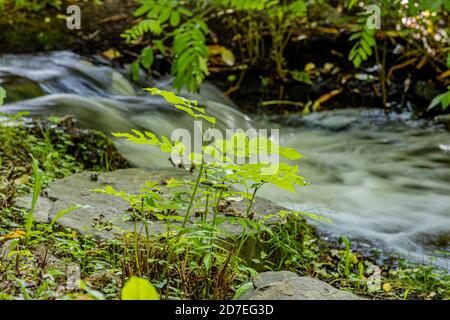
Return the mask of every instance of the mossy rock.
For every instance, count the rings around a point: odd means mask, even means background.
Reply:
[[[65,215],[57,221],[60,226],[76,230],[83,234],[89,234],[101,239],[110,239],[133,231],[135,227],[134,221],[124,221],[123,217],[129,213],[130,207],[129,203],[115,196],[94,191],[111,185],[115,190],[124,191],[130,194],[137,194],[147,181],[159,183],[159,188],[163,197],[168,197],[173,190],[169,190],[164,182],[172,178],[179,180],[194,178],[189,172],[183,169],[175,168],[147,169],[131,168],[102,173],[88,172],[78,173],[57,181],[51,182],[39,200],[34,214],[37,221],[43,223],[50,223],[58,213],[75,205],[84,206]],[[278,213],[283,208],[259,197],[254,204],[253,210],[259,216]],[[249,201],[245,199],[231,199],[226,202],[226,206],[221,210],[220,214],[234,213],[238,212],[245,213]],[[166,232],[166,222],[155,220],[149,226],[150,234],[156,235]],[[226,222],[223,227],[232,234],[240,235],[243,230],[242,224]],[[18,207],[30,208],[31,196],[26,196],[17,199],[16,203]],[[142,221],[136,221],[137,230],[142,230],[143,225]],[[181,225],[181,221],[174,221],[173,225]],[[184,216],[184,212],[179,212],[179,216]],[[275,223],[273,219],[268,223]],[[201,219],[197,217],[192,219]]]

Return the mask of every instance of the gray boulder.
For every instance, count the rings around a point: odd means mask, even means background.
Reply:
[[[108,186],[112,186],[118,191],[124,191],[130,194],[138,194],[147,180],[158,183],[163,197],[167,197],[170,193],[167,187],[162,182],[173,177],[178,180],[194,178],[185,170],[175,168],[151,169],[133,168],[117,170],[112,172],[100,173],[83,172],[52,182],[44,191],[39,199],[34,214],[35,220],[41,223],[49,223],[61,212],[76,205],[84,206],[62,216],[57,222],[60,226],[74,229],[84,234],[90,234],[102,239],[109,239],[134,230],[134,223],[123,219],[129,212],[130,206],[126,201],[111,195],[95,192],[94,189],[102,189]],[[225,200],[221,215],[242,215],[246,210],[248,199],[229,198]],[[276,213],[283,208],[263,199],[259,198],[255,201],[254,210],[259,216]],[[166,222],[154,220],[149,226],[150,234],[160,234],[166,231]],[[31,205],[31,195],[17,198],[16,206],[29,209]],[[242,230],[242,225],[227,223],[224,227],[233,234],[240,234]],[[143,230],[143,224],[137,221],[137,230]],[[178,212],[179,215],[184,216],[184,212]],[[177,221],[172,224],[182,224]]]
[[[272,271],[258,274],[252,280],[253,286],[238,299],[243,300],[361,300],[362,298],[351,293],[339,290],[318,279],[309,277],[298,277],[295,273],[287,271],[280,271],[276,272]]]

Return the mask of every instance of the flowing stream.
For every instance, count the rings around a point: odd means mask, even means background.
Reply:
[[[450,155],[449,151],[450,135],[448,131],[424,121],[413,120],[410,113],[385,115],[381,110],[351,109],[311,114],[307,116],[290,116],[275,122],[262,119],[254,119],[242,113],[214,86],[205,83],[199,95],[183,93],[185,97],[198,100],[207,106],[208,113],[218,118],[217,128],[280,128],[281,145],[295,148],[308,158],[299,162],[302,174],[311,184],[292,193],[272,187],[264,188],[259,195],[290,208],[320,214],[331,219],[332,223],[313,221],[323,233],[334,237],[345,235],[366,246],[375,245],[420,261],[433,262],[450,270]],[[8,92],[8,104],[0,108],[1,112],[12,114],[26,110],[33,116],[55,115],[59,116],[74,115],[80,126],[102,130],[107,133],[134,129],[144,129],[169,136],[175,128],[193,129],[192,119],[170,107],[160,98],[152,96],[133,86],[119,70],[93,64],[69,52],[56,52],[43,55],[0,55],[0,83]],[[132,145],[123,141],[116,141],[117,147],[133,165],[145,167],[170,166],[166,156],[151,147]],[[149,85],[170,91],[170,79],[155,81]]]

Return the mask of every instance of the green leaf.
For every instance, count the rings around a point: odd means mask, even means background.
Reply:
[[[185,106],[179,105],[175,105],[175,108],[185,112],[189,115],[195,118],[196,118],[196,115],[195,112],[192,110],[193,109]]]
[[[129,133],[112,133],[113,136],[119,138],[125,138],[129,139],[127,140],[136,144],[144,144],[155,145],[160,143],[159,141],[154,134],[147,132],[146,131],[146,135],[151,138],[150,139],[146,138],[146,136],[142,133],[137,130],[132,129],[134,130],[131,131],[136,135],[133,135]]]
[[[39,167],[39,162],[31,155],[32,160],[32,164],[34,181],[33,192],[32,198],[31,207],[27,215],[25,225],[27,242],[29,239],[31,234],[33,223],[33,214],[37,205],[40,193],[42,186],[42,172]]]
[[[223,62],[229,66],[233,66],[235,63],[235,57],[232,51],[228,49],[224,48],[225,49],[221,50],[221,58]]]
[[[185,104],[186,102],[186,100],[184,98],[176,96],[175,93],[168,91],[159,90],[158,88],[146,88],[145,90],[149,92],[153,95],[159,95],[163,97],[166,101],[174,105],[179,104]]]
[[[151,8],[151,6],[149,5],[143,5],[137,9],[134,13],[134,16],[140,16],[148,12]]]
[[[0,107],[4,102],[5,97],[6,99],[6,92],[1,86],[0,89]]]
[[[145,131],[145,135],[150,138],[151,141],[155,144],[159,144],[160,142],[160,141],[154,133],[147,131]]]
[[[192,12],[186,9],[181,7],[182,8],[178,8],[178,11],[179,13],[189,17],[193,15]]]
[[[124,286],[122,290],[121,296],[122,300],[160,300],[159,296],[156,289],[148,280],[141,278],[133,276],[127,282]]]
[[[153,41],[154,47],[156,47],[164,56],[166,53],[165,47],[162,41],[160,40],[155,40]]]
[[[362,19],[357,27],[357,32],[350,37],[350,41],[357,40],[357,41],[351,50],[349,54],[348,59],[353,62],[354,67],[359,67],[363,61],[366,61],[373,53],[373,48],[376,46],[375,31],[368,28],[366,23],[368,18],[366,19]]]
[[[139,72],[140,68],[139,63],[138,61],[134,61],[131,65],[131,73],[133,81],[138,81],[139,79]]]
[[[297,81],[303,83],[308,84],[312,84],[312,82],[308,74],[304,71],[293,70],[291,73],[292,78]]]
[[[171,16],[171,8],[169,7],[163,7],[161,11],[159,16],[158,17],[158,21],[162,24],[168,20]]]
[[[298,1],[294,1],[290,6],[291,11],[293,12],[295,16],[301,17],[306,15],[307,10],[305,2],[302,0],[296,0]]]
[[[428,110],[432,109],[439,105],[442,105],[442,107],[444,110],[448,108],[450,104],[450,88],[449,86],[449,91],[445,93],[443,93],[435,97],[430,104],[428,108]]]
[[[448,108],[450,104],[450,91],[445,94],[444,95],[441,99],[441,102],[444,110]]]
[[[214,124],[216,123],[216,118],[211,116],[202,115],[198,115],[199,118],[202,118],[209,122],[209,123]]]
[[[92,289],[88,287],[84,281],[81,280],[79,281],[80,289],[84,291],[93,298],[97,300],[105,300],[105,298],[102,293]]]
[[[299,159],[304,157],[295,150],[296,149],[291,148],[287,148],[279,146],[279,155],[285,158],[290,160],[294,160]]]
[[[147,69],[150,69],[153,63],[154,59],[154,55],[153,50],[150,46],[147,47],[143,49],[140,57],[140,61],[143,67]]]
[[[180,21],[180,15],[178,11],[173,11],[170,18],[170,23],[172,27],[175,27],[179,25]]]
[[[162,7],[162,6],[158,4],[153,1],[152,6],[154,7],[148,12],[147,17],[155,19],[160,14]]]
[[[349,0],[348,4],[347,6],[349,10],[351,10],[353,6],[357,3],[357,0]]]
[[[76,205],[69,208],[60,210],[53,219],[49,225],[50,230],[52,226],[60,219],[67,214],[72,212],[83,207],[80,205]]]
[[[160,147],[161,151],[170,153],[171,151],[172,153],[173,146],[171,142],[166,136],[165,136],[160,137],[162,138],[163,142]]]
[[[198,91],[199,88],[204,79],[209,72],[207,65],[208,57],[208,48],[206,45],[206,34],[208,33],[208,29],[205,23],[198,19],[192,19],[183,24],[175,30],[174,42],[172,47],[175,60],[172,66],[172,73],[175,77],[173,85],[175,89],[180,90],[185,87],[190,91]]]

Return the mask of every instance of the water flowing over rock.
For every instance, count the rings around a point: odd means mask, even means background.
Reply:
[[[298,277],[294,272],[282,271],[277,272],[271,271],[258,274],[252,278],[253,286],[239,298],[242,300],[360,300],[363,299],[351,293],[339,290],[334,288],[328,284],[318,279],[307,277]]]

